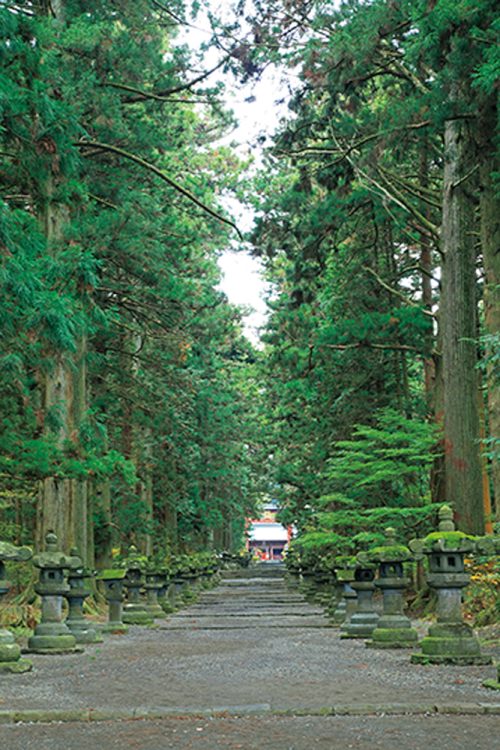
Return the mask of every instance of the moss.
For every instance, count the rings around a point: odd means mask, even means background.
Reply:
[[[20,659],[13,662],[0,662],[0,673],[4,672],[17,673],[24,673],[32,670],[32,665],[31,661],[24,659]]]
[[[429,534],[423,541],[423,550],[430,551],[442,549],[449,550],[468,551],[473,548],[476,537],[464,533],[460,531],[437,531]]]
[[[375,562],[390,562],[395,561],[404,562],[412,559],[412,555],[407,547],[403,545],[389,545],[383,546],[376,547],[368,551],[366,554],[369,559]]]
[[[103,569],[96,577],[96,579],[105,581],[108,580],[116,580],[125,578],[127,571],[124,569]]]
[[[336,568],[342,568],[346,569],[353,568],[356,564],[356,557],[354,556],[342,555],[344,556],[338,556],[333,559],[333,562]]]

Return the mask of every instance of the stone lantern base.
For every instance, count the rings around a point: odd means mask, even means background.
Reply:
[[[128,633],[128,626],[121,622],[115,622],[109,621],[101,625],[99,629],[101,633],[106,634],[117,634],[119,635]]]
[[[366,646],[370,648],[414,648],[418,642],[418,634],[416,630],[412,628],[410,619],[403,612],[384,612],[381,616],[375,629],[372,634],[372,640],[366,643]],[[389,592],[385,591],[383,596],[387,596]],[[384,599],[386,607],[388,600]],[[393,590],[393,594],[398,592]]]
[[[103,639],[99,635],[97,631],[87,619],[86,621],[83,617],[78,619],[66,620],[66,625],[74,636],[77,643],[85,644],[102,643]]]
[[[492,658],[481,654],[479,642],[470,625],[463,623],[436,623],[429,628],[429,633],[421,642],[422,652],[411,655],[411,662],[419,664],[445,664],[468,665],[484,665],[492,663]]]
[[[154,625],[154,620],[151,614],[144,609],[142,605],[135,605],[126,605],[123,612],[123,623],[130,625]]]
[[[487,680],[483,682],[483,686],[487,688],[496,690],[500,690],[500,664],[497,664],[497,680],[493,679]]]
[[[49,632],[44,632],[43,624],[39,624],[36,628],[33,636],[28,639],[28,644],[27,653],[44,654],[60,654],[82,652],[82,648],[76,646],[76,640],[65,625],[59,628],[52,627]]]
[[[416,630],[412,628],[406,617],[400,618],[401,622],[399,623],[393,618],[382,616],[371,636],[372,640],[366,643],[366,646],[370,648],[390,649],[399,648],[412,648],[416,646],[418,642],[418,634]]]
[[[377,613],[373,612],[355,612],[351,618],[350,622],[345,625],[342,629],[340,636],[341,639],[364,639],[371,638],[374,631],[377,625],[379,617]]]
[[[167,615],[162,606],[157,602],[153,604],[144,604],[147,613],[155,619],[165,619]]]
[[[374,589],[374,584],[369,581],[354,581],[351,585],[354,590],[357,594],[357,611],[352,614],[350,620],[345,622],[341,629],[340,639],[350,639],[354,638],[365,639],[371,638],[373,632],[377,626],[379,619],[379,615],[373,610],[372,597]]]
[[[175,605],[175,588],[172,583],[166,590],[158,599],[159,604],[166,616],[175,612],[177,608]]]
[[[32,663],[25,659],[20,659],[21,653],[20,646],[16,643],[13,635],[9,630],[2,628],[0,631],[0,673],[10,672],[11,673],[21,673],[30,671],[32,668]]]

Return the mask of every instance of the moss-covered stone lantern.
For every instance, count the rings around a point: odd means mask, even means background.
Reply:
[[[313,601],[316,591],[315,571],[316,557],[315,553],[308,550],[302,550],[300,556],[300,575],[299,592],[309,601]]]
[[[383,612],[372,635],[372,640],[366,643],[367,647],[382,648],[410,648],[415,646],[418,640],[418,635],[416,630],[412,628],[410,619],[403,612],[404,603],[403,594],[409,583],[409,579],[404,574],[404,563],[414,559],[408,547],[397,543],[395,530],[391,528],[386,528],[386,545],[375,547],[365,553],[359,553],[366,557],[367,561],[378,565],[379,575],[374,585],[383,591]]]
[[[375,565],[357,556],[354,572],[354,579],[350,585],[357,595],[357,608],[350,618],[349,622],[345,622],[341,629],[341,639],[354,638],[366,639],[370,638],[378,622],[379,616],[375,611],[373,605],[373,595],[375,588],[374,582],[376,571]]]
[[[83,561],[79,555],[77,548],[72,548],[70,556],[70,563],[68,567],[67,580],[69,589],[64,595],[68,603],[68,615],[66,619],[66,624],[75,637],[78,643],[97,643],[102,641],[92,624],[84,617],[83,610],[83,605],[85,600],[91,593],[90,588],[86,585],[86,581],[92,577],[92,572],[84,566]]]
[[[315,567],[314,574],[314,586],[313,601],[325,608],[330,607],[334,596],[334,589],[335,577],[333,571],[328,566],[328,558],[325,556],[319,558],[318,562]]]
[[[144,561],[139,554],[135,546],[131,546],[128,557],[125,563],[127,573],[125,580],[127,591],[127,602],[124,607],[123,614],[123,622],[127,624],[149,625],[153,624],[154,620],[150,613],[146,610],[145,606],[141,599],[140,593],[143,585],[143,571]]]
[[[352,616],[357,611],[357,594],[354,590],[351,585],[354,580],[355,558],[344,556],[338,556],[334,561],[335,574],[336,580],[341,589],[339,599],[331,617],[332,626],[340,626],[349,622]]]
[[[154,618],[165,618],[166,614],[159,603],[158,596],[162,588],[164,581],[164,577],[158,564],[151,562],[146,569],[145,574],[145,579],[144,588],[146,591],[146,599],[145,610]]]
[[[123,611],[124,588],[125,578],[128,572],[124,569],[104,569],[95,577],[103,583],[105,599],[108,605],[108,622],[102,626],[101,632],[106,633],[119,634],[123,634],[128,631],[128,627],[123,621],[122,615]]]
[[[300,557],[298,551],[291,545],[286,554],[285,559],[286,570],[285,581],[286,585],[291,588],[298,588],[300,583]]]
[[[21,673],[30,671],[32,667],[32,663],[28,660],[21,658],[21,648],[16,642],[13,634],[6,628],[0,626],[0,673],[10,672],[11,673]],[[6,561],[20,562],[29,560],[32,556],[32,550],[26,547],[18,547],[6,542],[0,542],[0,599],[7,594],[10,588],[10,584],[6,576],[5,565]]]
[[[174,562],[173,572],[172,573],[170,594],[171,596],[171,600],[175,610],[181,608],[184,604],[183,593],[187,585],[186,581],[182,577],[177,563]]]
[[[161,587],[158,592],[158,602],[166,616],[176,611],[175,603],[175,588],[172,581],[170,569],[166,566],[164,566],[160,569],[161,581]]]
[[[41,654],[62,653],[72,653],[77,650],[75,637],[62,620],[62,606],[63,598],[70,590],[65,578],[65,571],[71,563],[71,559],[58,549],[58,541],[56,535],[52,532],[48,532],[45,539],[45,551],[33,557],[33,565],[39,569],[39,581],[35,586],[35,592],[41,596],[41,621],[35,628],[34,633],[28,640],[28,651]]]
[[[491,657],[482,656],[479,642],[470,625],[464,622],[462,611],[462,590],[469,584],[470,576],[465,572],[464,557],[475,549],[475,538],[455,529],[452,509],[446,505],[439,510],[439,531],[431,533],[422,540],[411,540],[409,547],[417,554],[423,554],[427,556],[429,563],[428,583],[437,593],[436,623],[429,628],[428,634],[421,642],[422,653],[412,654],[412,663],[462,664],[467,665],[491,663]]]
[[[189,605],[195,602],[198,597],[198,593],[196,589],[196,578],[189,569],[184,569],[180,571],[179,575],[182,581],[181,596],[182,603],[185,605]]]

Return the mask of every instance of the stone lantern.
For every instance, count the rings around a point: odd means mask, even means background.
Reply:
[[[174,561],[173,566],[170,591],[172,604],[175,610],[181,608],[184,604],[183,593],[187,585],[185,581],[182,577],[178,561]]]
[[[201,588],[205,590],[209,590],[215,587],[215,575],[217,571],[217,566],[215,558],[212,555],[212,558],[207,560],[204,564],[201,571]]]
[[[407,547],[396,542],[395,530],[391,528],[386,528],[386,544],[372,549],[364,554],[368,561],[378,564],[379,576],[375,583],[376,587],[383,591],[383,612],[372,635],[372,640],[366,643],[367,647],[382,648],[407,648],[414,647],[418,640],[418,634],[411,626],[410,620],[403,612],[404,601],[403,594],[409,583],[409,579],[404,576],[403,564],[413,559],[412,553]]]
[[[320,560],[319,564],[316,565],[314,573],[314,592],[313,601],[326,609],[331,606],[334,595],[334,589],[335,577],[331,570],[326,568],[325,563],[327,561]]]
[[[176,611],[175,598],[175,586],[172,579],[172,573],[169,567],[163,566],[161,569],[162,586],[158,592],[158,602],[166,615],[171,614]]]
[[[92,577],[91,571],[84,566],[83,561],[79,556],[77,548],[72,548],[71,553],[70,562],[68,567],[67,580],[69,589],[64,595],[68,603],[69,612],[66,620],[66,624],[75,637],[77,643],[95,643],[102,642],[95,629],[88,620],[85,619],[83,612],[83,605],[86,598],[91,595],[91,591],[86,585],[86,580]]]
[[[102,581],[104,588],[104,594],[108,607],[108,622],[101,627],[101,632],[106,633],[122,634],[128,632],[128,627],[124,623],[122,618],[124,593],[124,585],[127,572],[125,569],[104,569],[97,576],[97,580]]]
[[[286,585],[291,588],[298,588],[300,583],[300,558],[296,550],[292,547],[290,547],[285,558],[286,571],[285,579]]]
[[[16,642],[13,634],[6,628],[0,627],[0,672],[21,673],[30,671],[32,667],[32,663],[28,660],[21,658],[21,648]],[[32,556],[32,550],[26,547],[18,547],[6,542],[0,542],[0,599],[10,590],[10,583],[6,580],[5,562],[10,561],[20,562],[29,560]]]
[[[145,582],[144,587],[146,591],[146,598],[145,610],[154,618],[165,618],[166,614],[162,608],[159,602],[158,596],[164,584],[164,577],[158,565],[151,563],[145,572]]]
[[[178,574],[182,582],[181,597],[184,605],[189,605],[195,602],[198,598],[197,575],[197,571],[191,566],[188,558],[181,558],[181,567]]]
[[[127,602],[125,605],[123,613],[123,622],[127,624],[149,625],[153,624],[153,618],[141,600],[140,594],[143,583],[142,567],[143,563],[135,547],[131,546],[129,556],[125,562],[126,572],[125,582],[127,590]]]
[[[71,559],[58,549],[58,541],[56,535],[52,532],[48,532],[45,539],[45,551],[34,556],[33,563],[39,570],[39,581],[35,587],[35,592],[41,596],[41,621],[35,628],[34,633],[28,640],[28,651],[41,654],[60,653],[72,653],[80,649],[76,649],[76,639],[62,619],[62,599],[69,592],[69,587],[65,579],[65,571],[71,563]]]
[[[357,593],[357,608],[350,618],[350,622],[345,622],[341,629],[341,639],[354,638],[370,638],[378,622],[379,616],[375,611],[373,607],[373,595],[375,588],[374,582],[376,570],[374,565],[364,560],[358,556],[354,572],[354,579],[351,584],[352,589]]]
[[[335,579],[340,589],[336,607],[333,612],[332,617],[332,624],[334,627],[343,625],[348,623],[357,609],[357,594],[354,590],[351,585],[354,580],[354,565],[353,558],[349,558],[341,555],[334,560],[335,570]]]
[[[475,539],[455,529],[452,509],[445,505],[439,511],[439,530],[430,534],[422,540],[412,540],[409,546],[415,553],[427,555],[429,565],[428,584],[437,592],[437,622],[429,628],[428,634],[421,642],[422,653],[412,654],[412,663],[462,664],[467,665],[491,663],[491,658],[482,655],[479,642],[470,625],[464,622],[461,603],[463,589],[469,584],[470,576],[465,572],[464,557],[475,549]]]
[[[299,586],[299,591],[307,601],[313,602],[316,592],[315,564],[316,560],[310,554],[303,552],[300,557],[300,566],[301,578]]]

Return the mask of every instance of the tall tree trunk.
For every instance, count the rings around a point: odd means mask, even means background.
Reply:
[[[433,294],[431,276],[433,271],[432,256],[432,242],[428,233],[423,231],[419,238],[422,293],[422,303],[425,309],[430,313],[433,306]],[[430,415],[434,413],[434,391],[436,372],[435,361],[431,353],[434,346],[434,332],[431,327],[426,335],[426,345],[428,352],[424,359],[424,386],[427,405]],[[429,163],[427,138],[425,138],[420,157],[419,174],[419,181],[423,188],[429,189]],[[428,220],[432,221],[431,207],[427,203],[420,208]]]
[[[153,453],[152,446],[152,428],[148,426],[142,429],[142,454],[143,458],[141,492],[143,501],[148,513],[148,518],[150,529],[145,535],[144,546],[143,544],[144,552],[147,556],[152,556],[154,551],[153,548],[153,541],[152,527],[154,514],[153,491],[152,462]]]
[[[496,92],[482,108],[479,119],[478,138],[478,145],[480,172],[480,197],[481,239],[485,276],[484,305],[484,316],[487,339],[486,355],[487,359],[488,424],[492,456],[492,482],[496,508],[496,518],[500,521],[500,377],[498,363],[495,367],[494,358],[498,355],[500,332],[500,197],[498,188],[494,184],[494,175],[500,175],[500,160],[496,146],[495,139],[498,129],[498,120],[497,97]]]
[[[78,432],[87,407],[86,378],[86,341],[83,335],[77,343],[77,351],[73,357],[68,354],[58,354],[53,369],[45,375],[43,387],[42,406],[44,414],[44,428],[48,434],[55,435],[58,447],[62,448],[72,443],[77,451],[79,441]],[[88,543],[87,512],[87,484],[85,480],[50,477],[44,480],[40,489],[37,517],[36,542],[40,548],[48,530],[53,530],[58,536],[60,545],[66,552],[75,545],[86,562]],[[48,176],[39,187],[42,198],[40,216],[47,242],[48,253],[57,254],[64,241],[64,230],[70,219],[69,209],[61,200],[59,196],[65,177],[61,172],[57,153],[51,148],[47,148]],[[65,0],[54,1],[42,9],[42,13],[54,18],[54,23],[60,24],[64,22]]]
[[[86,342],[83,336],[78,341],[76,355],[58,354],[51,372],[46,373],[43,385],[42,407],[44,415],[44,428],[48,434],[55,435],[57,445],[61,449],[71,443],[78,448],[78,432],[87,407],[86,380]],[[67,551],[75,545],[85,560],[87,551],[87,484],[85,480],[49,477],[43,481],[40,489],[37,516],[36,542],[40,549],[47,531],[52,530],[57,534],[61,547]],[[59,179],[53,174],[46,180],[41,217],[42,223],[47,240],[48,253],[56,254],[64,240],[64,228],[69,220],[69,209],[59,202],[55,194]]]
[[[424,373],[424,389],[429,419],[441,427],[443,423],[444,396],[442,364],[440,352],[442,335],[439,327],[436,335],[434,330],[430,328],[426,335],[426,348],[428,352],[423,361]],[[422,304],[429,313],[433,311],[433,292],[431,278],[434,269],[432,259],[433,242],[427,232],[422,232],[420,236],[420,256],[422,295]],[[430,474],[430,482],[431,498],[433,502],[446,502],[444,475],[444,458],[441,451],[442,445],[440,439],[436,446],[435,455]],[[419,173],[419,181],[423,188],[429,189],[429,167],[428,140],[425,136],[420,156]],[[426,203],[421,206],[421,210],[429,221],[433,221],[431,207]]]
[[[478,387],[477,358],[477,312],[475,267],[476,255],[474,236],[474,206],[468,191],[472,191],[472,175],[475,162],[475,150],[469,122],[463,119],[449,119],[445,126],[445,152],[443,209],[441,239],[444,258],[442,274],[442,297],[440,314],[443,344],[445,476],[447,501],[454,505],[458,527],[465,532],[484,533],[484,517],[482,497],[482,480],[479,441],[480,434],[477,391]]]

